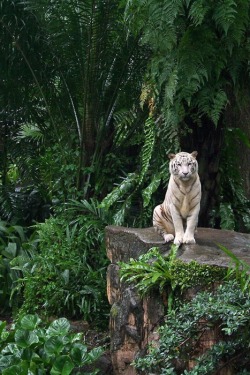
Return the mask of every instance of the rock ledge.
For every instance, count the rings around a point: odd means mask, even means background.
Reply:
[[[145,253],[152,247],[157,246],[163,254],[169,252],[171,244],[165,244],[162,238],[155,232],[154,228],[148,228],[142,229],[113,226],[108,226],[106,229],[106,243],[107,255],[111,263],[108,268],[107,277],[107,291],[109,303],[112,305],[110,316],[111,354],[114,375],[135,375],[136,373],[131,363],[134,359],[137,353],[142,352],[146,347],[148,343],[156,338],[157,334],[156,330],[164,316],[164,308],[162,299],[156,295],[152,295],[142,300],[138,295],[133,287],[121,283],[119,277],[119,267],[117,263],[120,261],[127,262],[131,258],[137,259],[141,254]],[[198,228],[196,235],[196,244],[190,245],[182,245],[178,251],[178,258],[185,262],[189,262],[194,260],[201,264],[214,265],[225,267],[229,266],[230,262],[230,258],[219,248],[218,244],[222,245],[234,253],[239,259],[243,260],[250,265],[250,235],[229,231],[204,228]]]

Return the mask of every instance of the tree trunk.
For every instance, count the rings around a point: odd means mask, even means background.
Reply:
[[[199,226],[204,227],[212,226],[209,224],[211,216],[211,211],[219,202],[219,187],[220,181],[219,168],[223,138],[223,131],[222,120],[218,123],[217,127],[210,121],[208,119],[204,119],[201,126],[197,126],[197,124],[191,123],[189,128],[192,132],[192,135],[189,134],[181,140],[181,149],[188,152],[198,151],[198,155],[197,159],[199,164],[199,172],[202,188],[202,193],[201,206],[199,218]]]
[[[236,129],[238,128],[248,139],[249,144],[250,142],[250,125],[249,127],[250,119],[250,97],[248,92],[249,91],[245,90],[241,93],[241,97],[234,101],[234,105],[229,106],[226,112],[226,122],[229,127]],[[243,186],[246,197],[250,200],[250,148],[239,137],[235,139],[236,149],[238,161],[239,170],[243,181]]]

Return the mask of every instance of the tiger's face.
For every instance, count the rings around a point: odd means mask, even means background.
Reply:
[[[177,154],[169,154],[170,162],[169,167],[170,173],[178,178],[183,181],[187,181],[191,179],[194,174],[198,172],[198,164],[196,158],[197,154],[196,150],[190,154],[185,152],[181,152]]]

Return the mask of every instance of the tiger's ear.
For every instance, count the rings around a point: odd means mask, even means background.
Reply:
[[[196,151],[194,151],[191,153],[192,157],[196,158],[198,154],[198,152]]]
[[[176,155],[171,153],[169,154],[168,155],[169,159],[171,159],[175,158]]]

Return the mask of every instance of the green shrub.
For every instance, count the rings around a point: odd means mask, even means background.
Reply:
[[[104,249],[101,245],[100,240],[100,230],[96,225],[87,230],[87,223],[91,224],[91,220],[85,216],[85,226],[82,219],[68,225],[69,219],[61,215],[56,218],[49,218],[45,223],[37,225],[38,245],[38,253],[34,258],[30,267],[22,269],[24,276],[21,282],[24,287],[24,302],[19,314],[39,312],[47,316],[66,316],[69,318],[82,318],[89,321],[94,321],[100,325],[107,324],[108,303],[106,297],[106,273],[104,257]],[[91,235],[91,230],[95,233]]]
[[[37,374],[41,375],[50,373],[52,375],[68,375],[81,366],[92,364],[102,353],[102,348],[96,348],[88,352],[86,345],[83,344],[81,334],[70,333],[70,324],[67,319],[63,318],[54,321],[47,327],[43,325],[41,319],[36,315],[26,315],[17,321],[15,325],[9,330],[6,329],[6,322],[0,322],[0,373],[4,375],[12,375],[16,374],[20,375]],[[92,372],[93,375],[98,372]]]
[[[1,221],[0,224],[0,297],[1,303],[0,308],[4,310],[9,310],[12,308],[16,308],[21,301],[22,297],[22,293],[15,293],[15,298],[12,298],[16,288],[18,280],[21,276],[20,270],[13,269],[11,264],[13,260],[17,257],[24,257],[28,256],[26,248],[27,237],[23,227],[19,226],[14,226],[7,223],[8,222]]]
[[[143,295],[147,293],[152,289],[159,289],[161,293],[163,289],[169,286],[173,290],[177,288],[181,291],[185,289],[199,285],[207,286],[209,284],[223,280],[227,274],[227,269],[215,266],[203,265],[193,261],[186,263],[176,258],[178,246],[172,245],[169,255],[165,256],[160,253],[157,247],[150,249],[147,253],[140,256],[138,260],[130,259],[130,262],[126,263],[121,262],[120,265],[121,280],[131,283],[135,283],[137,290]]]
[[[211,375],[228,365],[239,371],[234,373],[238,375],[248,374],[250,370],[250,349],[249,345],[250,337],[250,287],[249,265],[239,259],[229,250],[220,245],[220,249],[232,260],[229,269],[215,266],[201,265],[194,261],[186,263],[176,258],[178,248],[173,245],[168,256],[161,255],[158,248],[153,248],[147,253],[140,256],[138,260],[131,259],[129,263],[120,263],[122,280],[134,284],[140,294],[144,295],[153,289],[157,289],[160,293],[167,289],[168,301],[168,313],[163,326],[159,328],[159,342],[151,344],[144,358],[138,357],[134,364],[136,368],[146,374],[163,375]],[[199,349],[202,345],[202,340],[205,333],[213,330],[218,333],[218,342],[214,343],[204,354],[199,355]],[[183,301],[183,298],[176,298],[173,309],[173,296],[180,297],[179,292],[195,286],[203,287],[203,292],[198,293],[190,302]],[[188,361],[194,361],[195,365],[191,371],[186,370]],[[214,283],[219,284],[216,289]],[[210,284],[214,288],[209,288]]]
[[[210,292],[206,291],[197,294],[191,302],[183,304],[179,309],[168,313],[165,324],[159,330],[160,339],[157,345],[150,347],[147,354],[144,358],[138,358],[135,362],[135,367],[139,370],[143,370],[147,374],[152,373],[155,375],[172,375],[181,374],[200,375],[211,375],[219,372],[219,370],[227,366],[233,366],[235,374],[249,374],[250,370],[250,350],[249,346],[250,338],[250,294],[249,289],[243,292],[237,281],[231,280],[219,286],[215,292]],[[216,329],[219,334],[219,341],[198,358],[195,348],[199,348],[202,339],[205,332]],[[186,365],[189,360],[195,360],[197,365],[190,371],[185,370]]]

